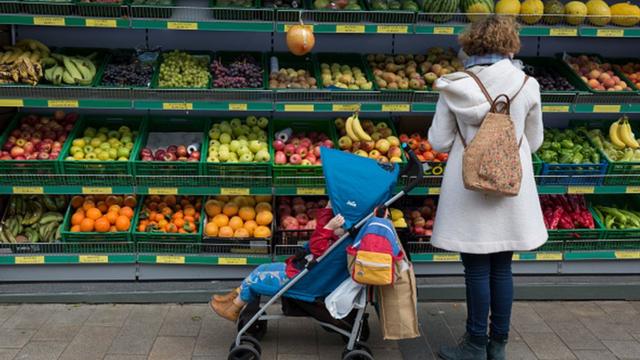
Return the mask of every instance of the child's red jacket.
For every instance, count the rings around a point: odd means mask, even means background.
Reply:
[[[332,209],[327,208],[317,209],[316,216],[316,227],[311,236],[308,246],[308,250],[305,255],[312,254],[316,258],[324,254],[333,241],[337,240],[337,237],[332,230],[324,228],[325,226],[333,216]],[[292,278],[300,272],[306,265],[306,261],[301,253],[288,258],[286,261],[286,275],[290,278]]]

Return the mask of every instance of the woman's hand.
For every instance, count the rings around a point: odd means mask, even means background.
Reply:
[[[335,216],[325,225],[324,229],[332,230],[334,231],[340,228],[344,225],[344,219],[342,215],[339,214]]]

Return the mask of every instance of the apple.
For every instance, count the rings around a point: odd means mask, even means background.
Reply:
[[[338,145],[341,150],[346,150],[351,148],[353,144],[353,143],[350,137],[346,136],[342,136],[338,141]]]
[[[376,148],[380,153],[385,154],[389,151],[390,146],[390,142],[386,139],[380,139],[376,142],[375,146],[375,150]]]
[[[286,144],[282,141],[278,139],[279,140],[275,140],[274,139],[273,146],[276,151],[281,151],[284,149],[285,145]]]
[[[395,136],[390,136],[385,139],[389,142],[390,146],[400,146],[400,140]]]
[[[334,122],[335,126],[339,129],[344,129],[345,127],[345,120],[342,118],[337,118]]]
[[[388,128],[388,124],[383,121],[375,125],[376,128],[379,129],[384,129]]]
[[[299,165],[302,161],[302,159],[300,155],[296,153],[295,153],[291,155],[289,159],[290,163],[294,165]]]
[[[256,153],[262,149],[262,143],[258,140],[251,140],[249,143],[249,148],[251,152],[255,154]]]
[[[20,138],[16,140],[16,145],[22,147],[26,144],[26,140],[24,138]]]
[[[284,152],[282,151],[277,151],[275,154],[275,163],[278,164],[286,164],[287,160],[287,158]]]
[[[307,160],[312,164],[314,164],[316,162],[317,158],[313,153],[309,153],[305,158]]]
[[[382,156],[380,152],[378,150],[374,149],[375,150],[371,150],[368,155],[370,157],[368,158],[376,159],[376,160],[380,158]]]
[[[310,148],[312,144],[311,140],[308,138],[304,138],[300,141],[299,145],[306,148]]]
[[[261,149],[255,154],[254,159],[255,161],[262,162],[266,162],[270,161],[270,155],[269,151],[265,149]]]
[[[375,142],[371,141],[363,141],[362,144],[362,150],[368,152],[372,151],[375,147]]]
[[[329,148],[333,148],[334,146],[334,145],[333,141],[329,139],[326,139],[322,141],[323,143],[322,147],[323,146]]]
[[[424,227],[426,223],[426,220],[422,217],[416,217],[418,218],[414,218],[413,221],[414,226],[419,227]]]
[[[15,146],[11,149],[10,153],[13,158],[15,158],[19,156],[24,156],[25,152],[23,148],[19,146]]]
[[[405,134],[401,134],[399,138],[399,141],[402,143],[407,143],[409,141],[409,137]]]
[[[390,160],[391,163],[401,163],[402,161],[403,160],[399,157],[391,157]]]
[[[390,146],[387,152],[387,156],[390,158],[397,157],[397,158],[401,158],[402,156],[402,150],[397,146],[392,146],[394,145]]]
[[[296,148],[294,144],[287,144],[286,146],[285,144],[284,151],[285,155],[289,157],[296,153]]]
[[[379,163],[388,163],[389,161],[389,157],[388,159],[385,155],[381,156],[377,159]]]
[[[151,157],[152,155],[152,150],[148,148],[143,148],[141,151],[141,156],[147,157]]]
[[[358,150],[353,154],[367,158],[369,157],[369,155],[366,151],[362,150]]]
[[[371,139],[376,142],[382,138],[382,136],[379,132],[375,132],[370,135]]]
[[[413,227],[412,232],[417,235],[425,235],[425,229],[422,227]]]
[[[299,214],[297,214],[296,217],[295,217],[299,225],[305,225],[308,223],[309,219],[307,215],[303,213]]]
[[[307,166],[308,166],[312,165],[312,161],[311,163],[308,159],[303,159],[300,164],[300,165]]]
[[[34,145],[32,142],[28,141],[24,144],[23,150],[24,149],[25,154],[30,154],[34,152]]]
[[[181,145],[177,146],[175,155],[178,157],[186,157],[188,154],[187,149],[185,145]]]
[[[201,156],[201,153],[198,151],[194,151],[190,154],[190,158],[197,160],[199,160]]]
[[[308,153],[307,147],[300,146],[296,148],[296,154],[300,155],[301,158],[306,158],[306,157]]]
[[[266,129],[269,123],[269,122],[268,118],[264,117],[260,117],[257,122],[257,125],[262,129]]]

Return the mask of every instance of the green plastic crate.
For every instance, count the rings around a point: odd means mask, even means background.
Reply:
[[[129,9],[132,18],[171,18],[174,9],[176,5],[176,0],[168,0],[163,3],[154,4],[156,3],[156,1],[138,0],[131,0]]]
[[[75,4],[75,0],[59,0],[55,1],[47,0],[22,0],[22,6],[25,12],[36,15],[59,15],[64,16],[71,15],[76,8]]]
[[[90,126],[97,128],[104,126],[116,130],[121,126],[126,126],[130,127],[131,131],[138,131],[138,134],[134,140],[134,146],[130,152],[129,161],[98,161],[76,160],[66,160],[71,147],[71,142],[67,142],[63,148],[61,160],[62,164],[62,170],[65,175],[75,174],[82,175],[77,177],[67,176],[67,181],[68,185],[86,186],[129,186],[133,185],[131,181],[133,172],[132,160],[139,151],[144,133],[146,128],[146,116],[117,116],[119,115],[107,116],[87,115],[82,118],[80,123],[71,137],[73,139],[81,137],[85,129]]]
[[[576,240],[566,243],[565,247],[565,251],[569,252],[592,251],[610,250],[614,251],[627,250],[636,250],[640,249],[640,242],[635,239],[624,239],[616,240],[608,239],[586,240]]]
[[[380,87],[375,79],[374,73],[377,69],[372,68],[371,64],[368,60],[368,56],[374,56],[377,54],[368,54],[362,56],[362,62],[366,64],[366,71],[367,75],[373,82],[373,86],[375,90],[380,91],[384,93],[402,93],[411,94],[415,91],[428,91],[429,89],[428,84],[425,84],[425,88],[417,90],[411,89],[394,89],[380,88]],[[385,56],[395,56],[399,55],[408,56],[408,54],[385,54]],[[421,70],[419,65],[416,70],[419,74],[424,75]],[[411,101],[408,97],[406,101]]]
[[[626,208],[633,210],[640,210],[640,197],[637,195],[628,195],[622,197],[618,196],[605,195],[591,196],[589,199],[594,208],[594,210],[596,205],[601,205],[625,209]],[[611,240],[636,240],[637,248],[640,249],[640,228],[634,229],[606,229],[604,220],[597,216],[599,222],[603,225],[604,239]]]
[[[154,71],[154,74],[151,87],[154,89],[166,89],[189,90],[187,89],[195,90],[206,89],[211,88],[211,76],[209,76],[208,84],[204,87],[195,88],[191,87],[161,87],[159,84],[159,79],[161,66],[164,61],[164,55],[172,51],[166,51],[168,52],[163,52],[160,56],[159,62],[156,71]],[[202,51],[188,51],[187,53],[195,57],[200,58],[205,58],[207,63],[207,70],[210,71],[210,65],[212,56],[210,52]],[[185,52],[184,50],[180,52]]]
[[[620,95],[632,95],[638,93],[637,89],[631,84],[625,80],[626,78],[623,74],[614,68],[612,70],[614,74],[621,78],[621,80],[625,81],[629,87],[630,87],[631,91],[604,91],[591,89],[588,85],[587,87],[588,91],[595,94]],[[565,54],[557,54],[562,60],[562,62],[566,68],[572,72],[584,83],[580,78],[580,77],[571,67],[569,63],[565,60],[564,56],[567,55],[574,57],[582,55],[586,55],[590,57],[594,57],[598,59],[600,63],[605,63],[604,59],[598,54],[584,54],[569,53]]]
[[[540,175],[542,168],[542,160],[538,157],[536,153],[533,153],[532,156],[532,163],[534,174],[535,175]]]
[[[218,163],[208,162],[204,158],[204,174],[210,177],[216,177],[208,180],[220,187],[243,187],[247,188],[258,187],[271,187],[272,183],[272,173],[271,162],[267,162],[259,163],[255,162],[245,163]],[[272,120],[269,120],[269,124],[267,130],[267,139],[269,150],[272,146],[272,140],[269,134],[271,134]],[[232,120],[228,118],[214,118],[211,125],[227,120]],[[211,140],[209,136],[209,130],[207,130],[206,142],[209,144]],[[208,152],[203,154],[203,157],[208,157]]]
[[[148,86],[141,86],[125,85],[121,86],[113,85],[107,85],[103,84],[104,76],[104,72],[106,71],[106,67],[111,64],[114,57],[114,55],[121,55],[134,56],[136,52],[130,49],[114,49],[105,59],[103,65],[98,72],[96,76],[97,80],[95,86],[99,88],[116,89],[149,89],[157,72],[158,72],[159,62],[155,61],[154,63],[150,64],[153,68],[149,81]]]
[[[219,52],[221,51],[215,53],[212,62],[215,61],[220,60],[224,66],[227,66],[238,57],[243,55],[247,55],[256,60],[262,69],[262,86],[254,88],[219,88],[214,85],[215,80],[212,73],[211,85],[212,83],[211,87],[215,89],[226,89],[231,91],[242,90],[249,90],[253,91],[258,90],[263,90],[268,88],[268,78],[269,78],[267,62],[266,57],[264,53],[256,52]]]
[[[338,91],[372,91],[375,89],[367,90],[351,90],[339,88],[334,86],[326,87],[325,86],[322,80],[322,70],[321,66],[324,62],[330,66],[334,63],[337,63],[342,66],[347,65],[353,69],[353,67],[358,67],[369,81],[373,83],[373,80],[368,72],[368,64],[363,63],[363,57],[359,54],[337,53],[322,53],[317,55],[316,71],[318,84],[318,89],[326,89]]]
[[[135,245],[137,253],[152,254],[200,254],[202,251],[203,245],[199,243],[187,242],[189,243],[181,242],[159,242],[136,242]]]
[[[204,198],[198,196],[194,196],[195,199],[201,198],[203,202],[202,203],[200,222],[198,225],[198,231],[192,234],[172,233],[161,233],[139,232],[138,229],[140,214],[144,208],[144,202],[147,197],[142,197],[139,202],[139,209],[136,213],[133,222],[134,226],[133,235],[134,240],[139,244],[144,243],[199,243],[201,242],[205,219],[206,219],[206,214],[204,210]],[[179,203],[182,196],[178,196],[178,203]]]
[[[266,56],[265,71],[267,78],[265,85],[265,88],[280,92],[291,92],[293,94],[304,90],[306,89],[296,89],[290,88],[286,89],[278,88],[271,88],[269,82],[269,77],[271,73],[271,58],[276,57],[278,61],[278,67],[277,71],[283,68],[291,68],[297,71],[300,70],[306,70],[316,81],[316,87],[318,80],[318,75],[316,71],[317,67],[315,54],[309,54],[305,56],[296,56],[290,53],[271,53]]]
[[[251,7],[246,7],[230,5],[223,6],[219,4],[219,0],[210,0],[209,3],[213,19],[225,21],[272,21],[274,18],[275,9],[262,8],[260,0],[251,0]]]
[[[80,16],[91,17],[106,17],[115,18],[124,17],[128,16],[128,1],[122,0],[116,3],[85,2],[82,0],[77,1],[78,12]]]
[[[273,186],[315,186],[324,187],[325,183],[322,165],[283,165],[275,164],[275,150],[272,145],[270,148],[273,173]],[[334,144],[334,149],[337,145],[335,129],[330,120],[291,120],[273,119],[273,133],[270,135],[271,141],[275,141],[274,137],[277,132],[290,127],[294,133],[315,131],[325,133]]]
[[[10,14],[11,13],[19,13],[20,11],[20,2],[18,1],[6,0],[0,0],[0,13]]]
[[[209,122],[207,118],[172,116],[174,117],[153,117],[149,118],[146,126],[147,130],[142,136],[141,142],[133,162],[133,171],[136,178],[136,184],[140,186],[197,186],[201,185],[201,178],[197,175],[202,175],[202,167],[208,152],[207,134],[209,126]],[[202,134],[200,145],[201,159],[197,162],[189,162],[175,161],[171,162],[157,161],[142,161],[140,152],[146,146],[150,132],[168,133],[177,132],[193,132]],[[191,144],[184,144],[187,146]]]

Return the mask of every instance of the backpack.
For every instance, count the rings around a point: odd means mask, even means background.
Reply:
[[[456,128],[464,146],[462,173],[464,185],[466,189],[490,194],[506,196],[517,196],[521,187],[522,171],[519,149],[524,135],[517,141],[514,125],[510,115],[510,105],[524,87],[530,76],[526,76],[522,85],[513,97],[509,98],[506,94],[500,94],[493,100],[487,90],[474,72],[464,71],[477,83],[487,100],[491,105],[489,112],[484,118],[474,138],[468,146],[456,119]]]
[[[395,277],[396,263],[403,259],[403,252],[396,232],[391,221],[387,219],[378,217],[372,217],[363,226],[353,244],[347,248],[348,262],[352,279],[360,284],[381,286],[393,284]]]

